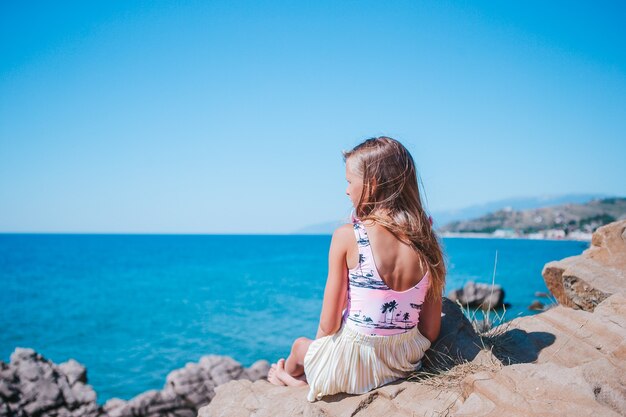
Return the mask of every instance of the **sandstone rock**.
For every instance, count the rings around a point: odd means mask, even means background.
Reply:
[[[561,305],[591,311],[601,302],[611,295],[624,289],[626,282],[626,219],[606,225],[597,229],[592,238],[591,247],[579,255],[546,264],[542,273],[547,286]]]
[[[408,382],[392,383],[362,395],[339,394],[327,397],[321,401],[310,403],[306,400],[307,387],[283,387],[275,386],[266,381],[253,382],[242,380],[227,383],[217,388],[217,396],[208,406],[201,408],[198,417],[246,417],[250,416],[261,417],[293,416],[314,417],[341,416],[383,416],[387,417],[404,416],[433,415],[433,411],[445,409],[442,405],[448,403],[455,404],[459,394],[453,391],[442,389],[414,389],[420,385]]]
[[[535,300],[529,305],[528,309],[531,310],[543,310],[545,306],[544,305],[543,303],[537,300]]]
[[[572,368],[550,363],[539,366],[531,364],[523,364],[507,366],[497,373],[481,372],[469,376],[463,381],[463,385],[468,394],[463,402],[454,413],[455,416],[559,416],[613,416],[618,417],[626,409],[623,393],[606,383],[593,372],[597,369],[612,371],[609,361],[601,360]],[[604,391],[609,401],[598,398]],[[626,381],[618,375],[616,376],[622,385]]]
[[[464,307],[474,308],[478,307],[484,309],[493,308],[491,309],[501,308],[503,304],[505,294],[504,291],[500,285],[492,285],[481,283],[476,283],[472,281],[468,281],[462,289],[457,289],[453,290],[448,293],[448,298],[456,303],[457,299]]]
[[[487,372],[468,376],[463,382],[465,402],[453,413],[458,416],[473,415],[495,416],[506,415],[534,415],[557,416],[564,415],[597,416],[621,416],[626,410],[626,330],[623,323],[626,319],[626,294],[622,292],[611,296],[599,305],[594,313],[558,306],[537,315],[518,318],[504,324],[508,328],[501,341],[501,349],[511,356],[519,359],[522,352],[528,352],[524,364],[507,366],[497,373]],[[610,316],[615,320],[606,320]]]

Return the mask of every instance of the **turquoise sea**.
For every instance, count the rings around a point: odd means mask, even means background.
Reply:
[[[57,363],[73,358],[87,366],[89,383],[95,387],[100,404],[112,397],[128,399],[148,389],[161,389],[168,373],[207,354],[229,355],[247,367],[260,358],[274,361],[288,354],[292,341],[299,336],[315,337],[326,276],[330,235],[172,235],[0,234],[0,360],[7,362],[15,347],[30,347]],[[498,254],[496,282],[506,289],[505,301],[512,305],[506,312],[506,319],[534,313],[526,309],[537,291],[547,291],[541,275],[542,267],[546,262],[578,254],[589,246],[587,242],[444,238],[444,243],[449,269],[446,291],[463,285],[467,280],[491,283],[496,250]]]

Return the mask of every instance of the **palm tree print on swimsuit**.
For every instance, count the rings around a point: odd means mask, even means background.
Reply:
[[[375,323],[368,317],[369,320],[364,320],[372,325],[366,327],[371,327],[377,329],[406,329],[406,322],[402,326],[400,320],[393,321],[394,316],[393,313],[399,306],[396,300],[392,300],[381,305],[380,310],[384,315],[383,320]],[[387,316],[389,312],[390,316],[389,322],[387,322]],[[395,315],[399,317],[399,313]]]
[[[407,312],[405,312],[403,316],[402,315],[403,319],[402,321],[405,323],[405,330],[407,327],[407,323],[410,319],[410,314]]]
[[[393,300],[385,303],[381,307],[381,312],[385,315],[383,321],[375,323],[372,318],[366,315],[362,314],[362,310],[357,310],[347,317],[347,318],[361,327],[377,329],[400,329],[407,330],[406,319],[402,325],[400,320],[393,321],[393,313],[399,306],[396,300]],[[387,322],[387,313],[390,313],[390,317],[389,322]],[[399,312],[396,316],[400,316]]]
[[[391,325],[393,322],[393,311],[397,310],[398,304],[396,300],[392,300],[391,302],[383,304],[383,305],[381,308],[383,309],[383,313],[385,313],[385,306],[387,306],[386,310],[387,309],[391,314],[390,323]]]

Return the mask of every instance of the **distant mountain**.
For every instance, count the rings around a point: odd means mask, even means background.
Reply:
[[[510,208],[502,209],[470,220],[454,221],[440,228],[440,232],[463,233],[491,233],[508,230],[520,234],[526,235],[553,229],[561,230],[568,234],[572,232],[580,232],[591,233],[598,227],[616,220],[626,219],[626,198],[613,198],[596,199],[580,204],[571,203],[526,210],[514,210]]]
[[[314,224],[306,226],[291,233],[293,234],[313,234],[332,235],[335,229],[342,225],[350,222],[350,213],[346,213],[343,217],[339,217],[337,220]]]
[[[522,210],[571,203],[584,203],[596,199],[608,197],[606,194],[567,194],[563,195],[550,195],[535,197],[522,197],[499,200],[455,210],[436,211],[432,213],[434,224],[436,228],[454,221],[466,220],[479,217],[485,214],[509,207],[514,210]],[[332,234],[335,229],[344,222],[338,220],[337,221],[320,223],[304,227],[293,232],[293,234]]]
[[[521,210],[545,207],[571,203],[585,203],[594,199],[606,198],[611,196],[604,194],[565,194],[563,195],[547,195],[535,197],[521,197],[499,200],[471,206],[456,210],[451,210],[437,211],[432,213],[435,227],[439,228],[453,221],[467,220],[479,217],[488,213],[494,212],[505,208],[509,208],[513,210]]]
[[[335,222],[328,222],[310,225],[301,229],[296,230],[293,234],[323,234],[332,235],[335,229],[344,223],[337,221]]]

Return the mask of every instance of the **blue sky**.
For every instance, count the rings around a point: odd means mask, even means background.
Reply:
[[[350,211],[341,152],[369,137],[386,134],[402,141],[415,157],[424,187],[425,201],[430,211],[453,209],[507,197],[596,192],[626,196],[626,8],[618,2],[371,2],[367,1],[269,2],[21,2],[0,2],[0,232],[282,233],[345,216]]]

